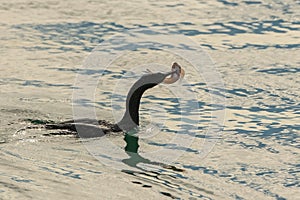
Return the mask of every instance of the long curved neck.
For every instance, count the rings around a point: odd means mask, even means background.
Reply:
[[[142,77],[132,86],[127,96],[126,103],[126,109],[125,113],[123,117],[119,123],[117,123],[117,126],[124,131],[129,131],[138,126],[139,126],[139,111],[140,101],[144,92],[148,89],[153,87],[157,85],[158,84],[144,77]]]

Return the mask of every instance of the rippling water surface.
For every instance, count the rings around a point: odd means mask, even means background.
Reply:
[[[300,2],[293,0],[282,1],[278,0],[245,1],[241,0],[183,1],[85,1],[21,0],[5,1],[0,1],[0,56],[0,111],[0,199],[201,199],[299,199],[300,145],[299,141],[300,120],[300,55]],[[115,87],[119,80],[134,82],[146,69],[141,68],[133,72],[133,68],[149,62],[160,63],[168,66],[176,60],[186,69],[186,79],[196,96],[197,109],[185,115],[180,112],[180,101],[171,91],[186,83],[182,81],[169,87],[163,86],[155,87],[144,95],[141,106],[141,132],[139,138],[121,135],[82,141],[71,136],[48,136],[44,129],[22,129],[33,125],[27,119],[60,121],[72,118],[72,92],[78,88],[74,85],[76,76],[82,74],[93,77],[102,76],[95,91],[95,100],[83,99],[76,103],[96,109],[97,118],[114,121],[122,113],[128,87]],[[116,61],[106,70],[86,68],[82,65],[83,61],[98,44],[120,33],[140,29],[162,30],[170,34],[180,34],[193,40],[210,56],[224,84],[223,88],[214,88],[213,92],[224,99],[225,111],[223,130],[211,140],[217,143],[206,157],[199,156],[203,150],[203,141],[211,139],[206,134],[213,117],[211,113],[217,107],[211,103],[210,94],[205,78],[194,73],[188,62],[169,53],[156,52],[146,48],[141,52],[131,52]],[[173,163],[167,163],[148,153],[169,148],[171,156],[180,155]],[[100,144],[107,145],[106,140],[119,150],[119,154],[113,154],[113,149],[101,149]],[[177,137],[193,142],[180,146],[172,140]],[[87,146],[99,150],[97,155],[89,152]]]

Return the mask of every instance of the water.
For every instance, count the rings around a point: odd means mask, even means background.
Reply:
[[[0,3],[1,14],[0,30],[1,52],[0,97],[1,110],[0,119],[0,199],[51,199],[55,198],[70,199],[76,198],[93,199],[277,199],[297,199],[299,195],[299,129],[300,90],[299,85],[300,60],[299,53],[300,5],[299,1],[268,0],[264,1],[172,1],[134,1],[130,2],[114,1],[33,1],[16,0]],[[211,152],[204,158],[199,156],[211,118],[213,108],[205,80],[197,76],[183,60],[178,60],[186,69],[188,80],[197,94],[199,109],[192,114],[184,116],[183,123],[179,111],[179,102],[165,86],[159,86],[145,94],[141,108],[142,131],[139,140],[139,154],[130,154],[124,136],[108,136],[108,140],[122,151],[113,158],[101,156],[112,165],[101,162],[87,150],[87,144],[98,149],[101,139],[82,141],[71,136],[42,136],[48,132],[42,129],[21,130],[30,124],[27,119],[51,120],[58,121],[72,118],[72,92],[77,89],[74,84],[77,74],[99,76],[104,71],[84,68],[82,62],[98,44],[121,32],[133,30],[139,28],[158,29],[187,36],[200,45],[211,58],[224,83],[225,88],[215,88],[215,92],[226,99],[226,116],[224,120],[224,128]],[[99,119],[113,120],[115,115],[122,113],[127,87],[115,88],[115,83],[124,75],[129,82],[137,79],[138,75],[125,68],[148,62],[155,61],[168,64],[174,61],[174,56],[167,54],[155,54],[151,50],[123,57],[112,66],[95,92],[95,102],[86,100],[79,102],[88,107],[96,108],[96,114]],[[168,149],[181,156],[169,165],[148,154],[161,148]],[[199,127],[195,132],[181,133],[179,138],[192,139],[192,144],[177,146],[171,142],[183,128],[192,128]],[[147,124],[156,118],[165,120],[156,125],[163,130],[151,129]],[[196,116],[200,116],[199,124],[195,124]],[[115,113],[111,113],[112,101]],[[130,140],[135,146],[137,141]],[[169,87],[177,88],[178,84]]]

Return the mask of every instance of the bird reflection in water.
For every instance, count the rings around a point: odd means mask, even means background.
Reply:
[[[133,167],[141,170],[144,171],[144,169],[143,168],[138,166],[138,164],[146,164],[160,166],[164,168],[174,170],[172,171],[182,172],[185,170],[177,168],[174,166],[173,166],[162,163],[152,161],[141,156],[138,152],[139,146],[139,142],[138,144],[139,139],[138,136],[136,136],[134,132],[130,132],[132,133],[126,133],[124,137],[124,141],[126,142],[125,151],[129,158],[125,159],[122,160],[122,162],[131,167]]]

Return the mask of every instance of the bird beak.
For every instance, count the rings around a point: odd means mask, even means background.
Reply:
[[[165,73],[166,77],[163,82],[163,83],[170,84],[174,83],[178,80],[183,78],[185,74],[185,72],[181,67],[180,65],[175,62],[174,62],[172,66],[171,72]]]

